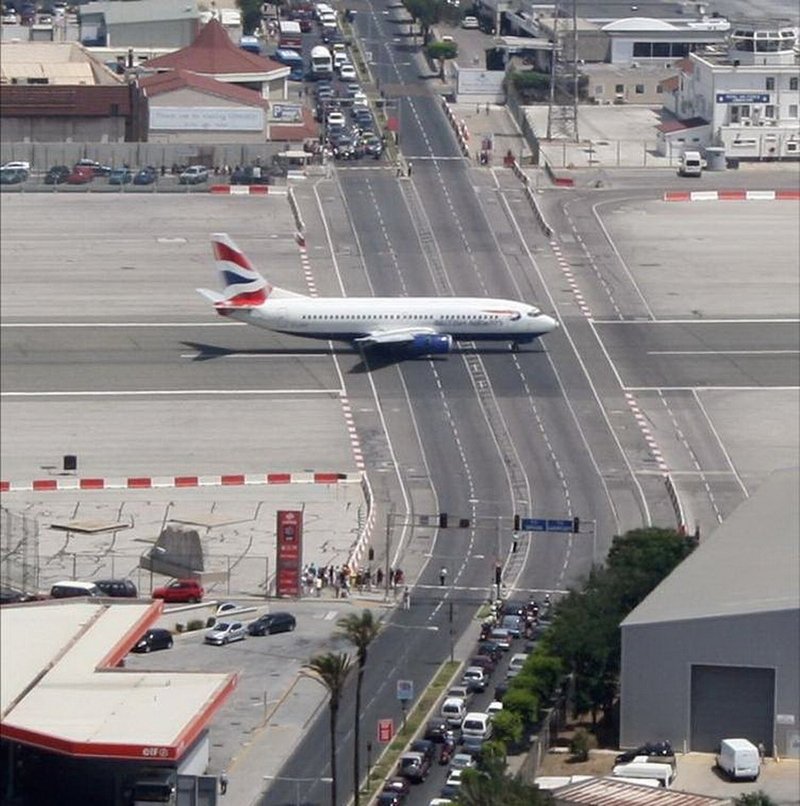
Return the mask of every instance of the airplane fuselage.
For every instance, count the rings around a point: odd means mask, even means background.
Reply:
[[[338,341],[350,341],[368,336],[407,328],[448,335],[457,340],[501,340],[526,343],[553,330],[558,325],[553,319],[529,304],[499,299],[452,297],[334,298],[292,297],[271,299],[259,306],[240,310],[228,309],[218,311],[231,318],[274,331],[306,337]]]

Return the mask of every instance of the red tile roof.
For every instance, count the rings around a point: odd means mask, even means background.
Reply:
[[[242,104],[267,108],[267,101],[259,92],[237,85],[219,81],[211,77],[194,73],[187,70],[177,69],[142,78],[139,83],[149,98],[188,87],[204,93],[235,101]]]
[[[148,60],[147,67],[157,69],[182,69],[209,75],[242,74],[240,73],[263,74],[279,70],[286,70],[285,66],[273,60],[242,50],[233,43],[221,23],[213,18],[201,30],[192,44],[172,53]]]

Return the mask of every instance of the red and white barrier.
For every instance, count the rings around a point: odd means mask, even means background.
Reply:
[[[299,473],[227,474],[203,476],[195,475],[173,476],[151,476],[116,478],[84,478],[66,477],[39,479],[26,482],[0,481],[0,492],[33,491],[39,492],[50,491],[65,491],[139,489],[188,488],[231,486],[246,486],[296,484],[324,484],[361,483],[361,473],[309,472]]]
[[[710,190],[708,191],[669,191],[664,194],[663,200],[668,202],[681,201],[772,201],[777,200],[800,201],[800,191],[795,190]]]
[[[208,188],[210,193],[218,195],[268,195],[269,191],[269,186],[261,185],[255,185],[251,186],[245,185],[212,185]]]

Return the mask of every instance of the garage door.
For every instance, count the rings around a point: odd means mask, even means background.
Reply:
[[[691,688],[691,750],[705,752],[716,752],[722,738],[747,738],[755,744],[762,742],[768,754],[772,754],[774,695],[774,669],[758,668],[694,665],[692,669]]]

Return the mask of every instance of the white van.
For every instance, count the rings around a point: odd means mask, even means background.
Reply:
[[[55,583],[51,588],[50,593],[51,598],[93,597],[100,597],[103,595],[99,588],[93,583],[87,582],[68,580]]]
[[[465,715],[462,724],[462,737],[474,737],[484,740],[490,738],[492,734],[492,728],[491,719],[488,714],[481,712],[471,712]]]
[[[719,754],[716,759],[717,766],[733,780],[746,779],[757,780],[760,770],[760,759],[758,748],[747,739],[739,738],[725,739],[721,741]]]
[[[704,165],[704,161],[698,151],[685,151],[681,154],[678,173],[681,176],[701,176]]]
[[[464,718],[467,712],[464,699],[456,697],[449,697],[444,700],[440,710],[440,715],[447,723],[449,727],[461,727]]]
[[[630,763],[616,765],[612,770],[614,778],[641,779],[658,780],[660,787],[669,788],[675,777],[675,771],[671,764],[646,761],[635,760]]]

